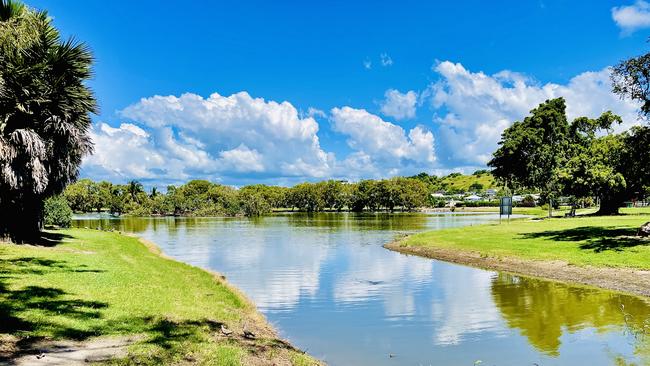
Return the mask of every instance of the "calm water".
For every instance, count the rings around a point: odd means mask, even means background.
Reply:
[[[136,233],[157,243],[165,253],[182,261],[221,272],[252,299],[283,336],[300,348],[332,365],[471,365],[480,360],[482,365],[579,365],[648,364],[650,357],[649,341],[629,333],[621,306],[630,314],[627,324],[637,324],[650,317],[650,303],[636,298],[603,291],[571,286],[399,254],[382,248],[383,244],[404,233],[482,223],[496,218],[491,215],[462,215],[388,214],[366,215],[340,214],[287,214],[252,220],[240,218],[165,218],[81,219],[74,222],[78,226],[113,228]]]

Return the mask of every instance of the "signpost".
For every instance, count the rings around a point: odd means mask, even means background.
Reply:
[[[501,223],[501,218],[504,214],[508,216],[508,223],[509,221],[510,216],[512,213],[512,197],[502,197],[500,200],[500,221]]]

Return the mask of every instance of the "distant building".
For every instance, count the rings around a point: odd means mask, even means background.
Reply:
[[[477,195],[473,194],[473,195],[468,196],[464,198],[467,201],[471,201],[473,202],[478,201],[482,199],[483,198]]]
[[[491,198],[496,196],[497,195],[497,191],[494,189],[487,189],[485,192],[487,196]]]
[[[443,198],[446,196],[442,193],[436,192],[437,193],[433,193],[432,192],[431,197],[436,198]]]

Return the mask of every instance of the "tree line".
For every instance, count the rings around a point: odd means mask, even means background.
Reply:
[[[430,190],[426,182],[416,177],[396,177],[391,179],[373,180],[365,180],[355,183],[331,180],[314,183],[306,182],[290,187],[274,186],[259,184],[245,186],[238,189],[230,186],[210,182],[206,180],[193,180],[179,186],[168,186],[164,193],[153,187],[148,193],[140,182],[132,181],[125,184],[114,184],[105,181],[97,182],[87,179],[80,180],[68,186],[63,193],[63,197],[71,209],[77,212],[107,211],[114,214],[145,215],[178,215],[211,216],[219,215],[234,216],[240,215],[257,216],[269,213],[274,209],[297,210],[309,212],[332,211],[351,211],[360,212],[366,210],[375,211],[384,210],[390,212],[397,210],[412,211],[427,204]]]

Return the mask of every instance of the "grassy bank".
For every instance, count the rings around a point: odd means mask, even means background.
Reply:
[[[470,265],[592,285],[646,295],[650,294],[650,240],[635,237],[638,226],[650,220],[646,209],[624,209],[625,214],[618,216],[580,216],[573,218],[559,218],[539,220],[523,219],[500,224],[496,223],[419,233],[387,245],[387,248],[405,253],[435,258]]]
[[[137,335],[137,341],[128,347],[128,357],[110,362],[117,364],[211,364],[225,365],[278,364],[310,365],[316,362],[279,339],[265,320],[247,300],[217,276],[197,268],[161,257],[155,248],[146,246],[137,239],[113,233],[90,230],[73,229],[47,233],[40,246],[0,244],[0,321],[1,352],[4,357],[14,357],[29,350],[31,345],[43,339],[69,339],[82,340],[100,336]]]

